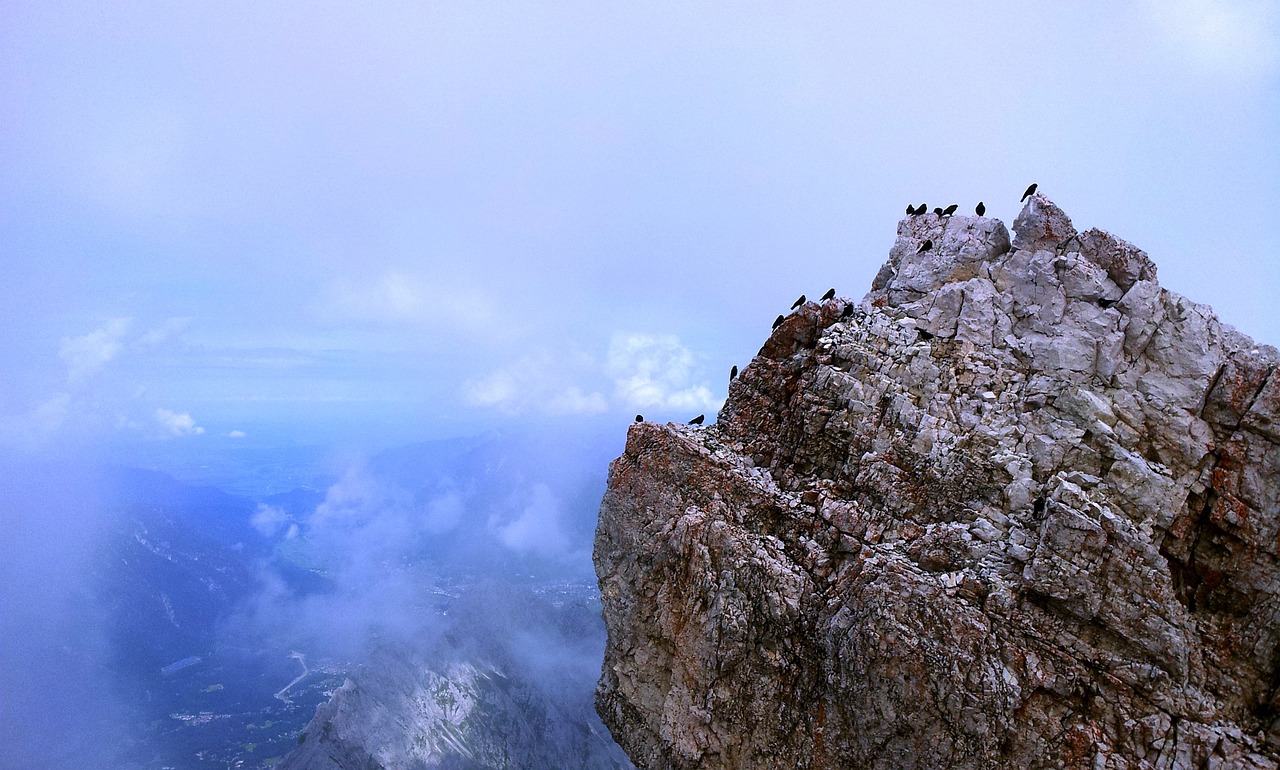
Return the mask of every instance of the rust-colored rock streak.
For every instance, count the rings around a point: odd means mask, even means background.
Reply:
[[[1031,197],[1009,233],[995,218],[924,215],[907,218],[871,292],[846,316],[846,299],[806,304],[786,318],[734,382],[715,426],[636,423],[611,471],[594,550],[609,638],[596,708],[634,761],[644,768],[1276,768],[1280,757],[1280,579],[1280,378],[1277,353],[1219,322],[1211,309],[1158,287],[1155,267],[1141,250],[1099,230],[1077,233],[1067,216],[1043,195]]]

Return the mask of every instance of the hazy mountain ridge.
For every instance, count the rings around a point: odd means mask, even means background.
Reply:
[[[616,436],[581,430],[571,435],[524,432],[410,445],[379,453],[334,485],[300,532],[298,548],[339,555],[335,578],[339,603],[310,632],[349,637],[352,623],[376,644],[374,654],[318,711],[283,766],[291,768],[405,768],[630,767],[591,705],[604,639],[596,588],[590,572],[589,545],[604,479],[600,469]],[[357,570],[341,559],[341,553],[361,553]],[[365,618],[368,605],[381,607]]]
[[[631,765],[592,709],[592,682],[603,643],[603,633],[590,584],[577,587],[577,596],[544,598],[517,586],[493,584],[462,597],[451,614],[449,630],[434,644],[410,647],[400,644],[383,647],[324,704],[299,739],[299,747],[281,764],[282,770],[348,770],[352,768],[481,770],[545,767],[628,769]]]
[[[1014,222],[1014,239],[998,219],[926,214],[904,218],[889,257],[861,304],[841,299],[805,304],[781,322],[732,386],[716,426],[636,423],[610,473],[594,550],[609,638],[596,706],[636,764],[648,768],[1106,768],[1114,770],[1196,767],[1275,768],[1280,765],[1280,430],[1280,355],[1219,322],[1211,310],[1161,288],[1146,253],[1106,232],[1078,232],[1062,210],[1037,193]]]

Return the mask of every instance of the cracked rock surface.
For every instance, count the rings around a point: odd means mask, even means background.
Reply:
[[[920,215],[900,221],[896,241],[869,294],[846,315],[846,299],[806,304],[787,317],[734,382],[715,426],[636,423],[611,470],[594,551],[609,638],[595,705],[618,741],[643,768],[1277,768],[1280,764],[1280,356],[1219,321],[1212,310],[1159,287],[1155,266],[1142,250],[1098,229],[1080,233],[1057,206],[1039,193],[1029,199],[1010,232],[996,218]]]

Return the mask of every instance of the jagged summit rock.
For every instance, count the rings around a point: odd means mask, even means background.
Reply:
[[[1069,217],[1055,204],[1042,194],[1032,194],[1013,223],[1015,238],[1014,247],[1025,250],[1046,247],[1054,249],[1073,238],[1077,233]]]
[[[697,432],[649,422],[631,426],[624,454],[612,465],[594,546],[609,638],[596,708],[634,761],[644,768],[1278,768],[1280,753],[1280,355],[1220,322],[1210,309],[1161,288],[1148,255],[1106,232],[1078,230],[1043,194],[1031,194],[1010,232],[993,217],[903,218],[888,259],[859,306],[808,304],[784,319],[734,382],[715,426]]]

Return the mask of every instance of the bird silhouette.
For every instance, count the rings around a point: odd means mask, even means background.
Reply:
[[[790,309],[794,310],[803,305],[806,301],[806,297],[803,293],[793,304]]]
[[[705,418],[705,414],[701,414],[696,417],[690,420],[688,424],[695,425],[699,425],[703,424]]]
[[[778,315],[772,325],[772,329],[776,329],[783,323],[784,319],[784,315]]]
[[[916,253],[918,254],[923,253],[929,250],[933,247],[933,243],[931,239],[926,239],[919,247]]]
[[[913,206],[909,204],[906,208],[906,214],[909,215],[914,215],[915,213],[914,208]]]
[[[944,210],[940,207],[935,207],[933,211],[934,214],[937,215],[941,216]]]
[[[975,208],[975,213],[979,216],[985,216],[986,208],[983,202],[980,200]]]
[[[1026,190],[1022,196],[1021,201],[1025,201],[1029,197],[1034,194],[1037,188],[1037,183],[1032,183]]]
[[[927,210],[927,203],[921,203],[916,209],[914,213],[916,215],[924,214]]]
[[[958,207],[958,204],[951,204],[941,212],[943,216],[950,216],[954,214]]]
[[[738,373],[738,368],[735,364],[731,369],[729,377],[729,381],[731,382],[737,377]]]
[[[643,415],[637,414],[635,418],[635,423],[640,423],[644,421]]]
[[[831,288],[820,297],[820,301],[824,302],[833,298],[835,294],[835,289]]]
[[[851,303],[847,303],[841,313],[841,318],[845,318],[851,316],[853,312],[854,305]]]

